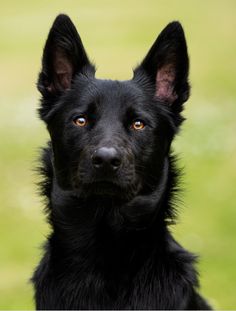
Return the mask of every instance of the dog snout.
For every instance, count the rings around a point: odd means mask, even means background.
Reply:
[[[93,154],[92,157],[92,161],[93,167],[97,170],[104,170],[117,171],[121,165],[121,156],[117,150],[113,147],[101,147],[97,149],[96,149]]]

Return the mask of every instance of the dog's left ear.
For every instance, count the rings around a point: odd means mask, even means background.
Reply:
[[[189,87],[188,78],[189,64],[186,41],[183,29],[179,22],[172,22],[166,26],[166,27],[160,34],[139,67],[134,70],[134,80],[138,81],[142,80],[143,74],[149,79],[154,87],[154,92],[153,96],[159,101],[167,104],[173,106],[177,103],[181,104],[187,100],[189,96]]]

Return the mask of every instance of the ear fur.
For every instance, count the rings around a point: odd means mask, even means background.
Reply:
[[[139,67],[134,72],[134,79],[141,72],[145,74],[152,83],[155,89],[154,96],[158,101],[165,103],[171,106],[178,103],[181,104],[187,100],[189,96],[189,89],[190,89],[188,81],[189,63],[186,41],[183,29],[179,22],[172,22],[166,26],[166,27],[160,34]]]
[[[38,88],[44,97],[58,95],[71,87],[72,81],[74,76],[85,68],[89,66],[94,69],[90,63],[80,37],[74,25],[68,16],[63,14],[58,15],[53,24],[50,31],[44,48],[42,60],[42,70],[39,76],[38,84]]]

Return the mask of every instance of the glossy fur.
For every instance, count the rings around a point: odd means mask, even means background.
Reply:
[[[59,15],[52,26],[44,50],[38,88],[42,95],[40,117],[47,125],[51,140],[43,151],[41,172],[43,176],[41,187],[42,193],[47,199],[46,213],[52,229],[44,248],[44,255],[32,278],[35,290],[36,309],[209,309],[208,304],[198,295],[198,277],[194,267],[195,257],[180,246],[171,236],[168,226],[174,222],[179,173],[175,166],[175,160],[170,151],[171,143],[183,119],[180,114],[189,95],[188,72],[188,54],[183,29],[178,22],[171,23],[163,30],[142,62],[135,70],[133,79],[129,81],[96,80],[94,66],[90,63],[79,36],[70,19],[64,15]],[[86,121],[85,126],[78,126],[75,121],[79,118]],[[145,125],[142,129],[134,129],[134,121]]]

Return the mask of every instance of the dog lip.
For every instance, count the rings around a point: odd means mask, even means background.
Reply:
[[[96,186],[96,184],[109,185],[118,186],[116,187],[120,186],[115,182],[110,180],[95,180],[97,181],[93,181],[91,184],[91,185],[95,184]]]
[[[123,188],[116,183],[112,181],[102,180],[100,181],[95,181],[90,184],[87,184],[88,187],[95,187],[107,189],[118,189],[116,190],[120,189],[120,190]]]
[[[111,196],[120,196],[124,191],[124,189],[116,183],[111,181],[94,181],[90,183],[87,183],[83,185],[86,192],[91,194]]]

